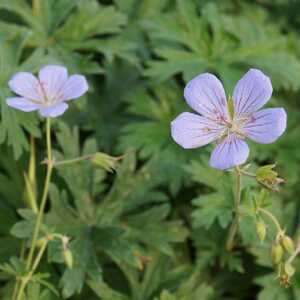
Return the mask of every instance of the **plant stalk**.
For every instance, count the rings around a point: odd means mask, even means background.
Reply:
[[[32,13],[34,16],[38,16],[40,12],[41,7],[40,2],[40,0],[32,0]]]
[[[39,264],[46,249],[48,241],[45,241],[41,247],[35,260],[33,264],[32,268],[28,274],[28,275],[23,278],[22,278],[20,287],[16,300],[21,300],[28,282],[30,282],[31,279],[35,271]]]
[[[26,287],[38,265],[47,246],[47,241],[43,244],[35,260],[32,265],[33,258],[39,234],[43,219],[45,207],[47,202],[48,195],[50,183],[53,167],[52,155],[51,144],[51,119],[47,117],[46,124],[46,134],[47,156],[47,170],[46,175],[42,197],[33,234],[33,236],[29,253],[26,264],[26,270],[29,271],[28,275],[21,280],[20,285],[16,282],[16,286],[19,287],[16,300],[21,300]]]
[[[238,165],[235,169],[236,179],[235,202],[234,205],[234,210],[235,216],[230,228],[228,238],[226,244],[226,249],[231,252],[234,247],[234,242],[236,234],[238,230],[240,219],[240,211],[241,191],[241,173],[239,168]]]
[[[29,270],[31,266],[34,253],[41,225],[43,220],[44,212],[47,201],[50,182],[53,168],[52,156],[51,147],[51,119],[47,117],[46,126],[46,132],[47,154],[47,171],[46,176],[42,198],[37,218],[36,224],[34,230],[31,246],[27,260],[26,267],[27,270]]]
[[[54,167],[58,167],[59,166],[72,164],[77,163],[82,161],[91,159],[92,157],[92,155],[87,155],[83,156],[72,159],[59,161],[54,163]]]
[[[272,213],[265,209],[261,208],[259,208],[259,211],[263,213],[269,217],[275,225],[277,229],[278,233],[282,233],[283,231],[280,224],[276,218]]]
[[[298,245],[295,250],[294,252],[289,258],[287,262],[287,263],[291,264],[296,257],[297,257],[300,252],[300,245]]]

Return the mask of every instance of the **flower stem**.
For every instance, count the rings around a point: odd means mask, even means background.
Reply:
[[[21,300],[26,287],[29,281],[31,280],[32,276],[34,273],[39,264],[46,249],[48,241],[45,241],[41,247],[35,260],[33,264],[32,268],[28,274],[28,275],[22,278],[20,287],[16,300]]]
[[[300,244],[298,240],[298,244],[295,250],[291,256],[289,258],[287,262],[288,263],[292,263],[295,258],[297,257],[300,252]]]
[[[79,157],[73,159],[65,160],[64,160],[57,162],[54,163],[54,167],[65,165],[67,165],[80,162],[82,161],[91,159],[92,155],[87,155]]]
[[[32,13],[34,16],[38,16],[40,12],[40,0],[32,0]]]
[[[263,213],[269,217],[275,225],[279,233],[283,232],[283,230],[282,230],[281,226],[276,218],[272,213],[265,209],[261,208],[259,208],[259,211]]]
[[[26,267],[27,270],[29,270],[31,266],[34,253],[35,250],[38,237],[43,218],[45,206],[47,201],[49,188],[53,167],[51,148],[51,123],[50,118],[47,118],[46,125],[46,131],[47,153],[47,171],[46,176],[42,198],[35,226],[31,246],[27,260]]]
[[[40,206],[37,217],[30,249],[26,264],[26,270],[30,271],[26,277],[22,278],[20,285],[18,283],[16,284],[18,291],[16,300],[21,300],[25,289],[32,276],[38,265],[47,246],[47,241],[43,244],[32,266],[32,262],[34,254],[39,233],[40,229],[43,219],[44,211],[47,201],[50,182],[53,166],[51,147],[51,119],[47,117],[46,126],[46,133],[47,155],[47,170],[45,182]]]
[[[19,287],[19,278],[16,278],[16,279],[13,292],[12,296],[12,300],[15,300],[16,298]],[[20,254],[21,259],[24,259],[25,249],[25,243],[23,240],[22,242]]]
[[[27,198],[26,198],[30,207],[35,214],[39,213],[38,212],[38,207],[36,199],[36,159],[35,142],[34,138],[31,134],[30,139],[30,154],[28,170],[27,175],[25,172],[24,176],[26,185]]]
[[[248,172],[244,170],[240,170],[240,173],[244,175],[252,178],[256,178],[256,175],[253,173]]]
[[[12,296],[12,300],[15,300],[16,298],[19,286],[19,280],[17,277],[16,280]]]
[[[235,169],[236,178],[236,182],[235,201],[234,206],[235,216],[230,228],[228,237],[226,245],[227,250],[230,251],[234,248],[234,240],[238,229],[240,218],[240,211],[241,191],[241,173],[239,168],[238,165]]]

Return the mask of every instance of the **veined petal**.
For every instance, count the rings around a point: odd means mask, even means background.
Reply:
[[[184,148],[187,149],[195,148],[203,146],[217,139],[221,134],[224,127],[204,117],[188,112],[184,112],[171,122],[171,134],[174,141]]]
[[[37,101],[41,101],[41,98],[38,90],[39,88],[39,82],[37,78],[32,74],[28,72],[18,72],[20,73],[16,73],[9,81],[8,84],[10,89],[17,94],[25,98],[30,99]]]
[[[259,111],[255,113],[250,117],[248,122],[244,124],[241,129],[244,134],[251,139],[258,143],[265,144],[271,143],[275,141],[278,137],[282,135],[286,128],[287,118],[286,111],[282,108],[268,108]]]
[[[212,74],[208,73],[204,73],[199,75],[190,81],[187,85],[184,90],[184,96],[188,104],[192,109],[206,117],[216,120],[227,120],[228,116],[225,91],[222,84],[217,77]]]
[[[232,98],[234,103],[234,111],[236,116],[240,117],[244,115],[248,115],[256,111],[262,107],[270,98],[273,90],[270,79],[264,73],[257,69],[251,69],[240,79],[235,87]]]
[[[211,155],[210,162],[211,167],[222,170],[225,170],[245,163],[248,157],[249,153],[249,148],[245,141],[237,137],[233,134],[231,134],[216,146]]]
[[[13,97],[11,98],[7,98],[6,101],[7,105],[14,108],[18,109],[25,112],[30,112],[38,109],[42,106],[41,105],[34,103],[29,100],[25,98],[19,97]]]
[[[62,89],[63,96],[63,100],[66,100],[75,99],[83,95],[88,89],[88,85],[87,81],[85,77],[81,75],[73,75],[68,78],[68,79]]]
[[[68,78],[68,73],[66,68],[62,66],[54,65],[50,65],[43,67],[39,72],[39,78],[42,90],[46,95],[48,100],[49,101],[53,103],[55,102],[62,101],[62,89],[66,82]]]
[[[42,108],[39,111],[40,115],[44,117],[56,117],[61,115],[67,110],[68,106],[69,105],[63,102],[59,102],[61,103],[58,103],[48,107]]]

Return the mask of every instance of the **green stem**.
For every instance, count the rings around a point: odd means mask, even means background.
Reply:
[[[291,264],[293,261],[297,256],[300,252],[300,247],[299,244],[293,253],[289,258],[287,262]]]
[[[21,300],[28,282],[30,282],[31,279],[40,262],[45,251],[47,246],[48,241],[45,241],[41,247],[39,252],[33,264],[32,268],[28,274],[28,275],[22,278],[20,287],[16,300]]]
[[[256,178],[256,175],[253,173],[248,172],[244,170],[240,170],[240,173],[244,175],[252,178]]]
[[[259,208],[259,211],[263,213],[269,217],[275,225],[278,231],[278,233],[282,233],[283,231],[280,224],[276,218],[272,213],[265,209],[261,208]]]
[[[34,262],[31,270],[28,276],[29,278],[28,282],[29,281],[36,270],[39,264],[46,249],[48,242],[49,241],[45,240],[41,247],[39,252]]]
[[[15,300],[17,295],[17,293],[19,289],[18,290],[19,286],[19,280],[17,277],[16,280],[12,296],[12,300]]]
[[[26,281],[24,280],[22,280],[21,283],[19,291],[17,295],[17,296],[16,300],[18,300],[22,299],[23,294],[26,286],[28,284],[24,282]]]
[[[61,161],[57,162],[54,163],[54,167],[65,165],[67,165],[80,162],[82,161],[91,159],[92,155],[85,155],[87,156],[82,156],[77,158],[66,160]]]
[[[34,138],[31,134],[30,139],[30,155],[28,171],[28,184],[29,186],[27,188],[28,198],[30,206],[35,214],[39,213],[38,212],[38,206],[36,200],[36,159],[35,140]]]
[[[16,300],[14,299],[16,298],[19,286],[19,280],[17,277],[16,280],[14,287],[12,298],[12,300]],[[20,258],[23,259],[24,259],[25,249],[25,245],[24,241],[22,241],[20,254]]]
[[[241,191],[241,173],[239,168],[238,165],[235,169],[236,177],[236,182],[235,201],[234,206],[235,214],[234,219],[231,225],[226,245],[227,250],[230,251],[233,249],[235,236],[237,232],[239,226],[240,216],[240,211]]]
[[[34,16],[38,16],[40,12],[40,7],[41,9],[40,4],[40,0],[32,0],[32,13]]]
[[[34,230],[33,237],[30,250],[29,253],[26,266],[26,269],[29,270],[31,265],[38,237],[44,214],[44,210],[47,202],[49,188],[53,167],[51,148],[51,123],[50,118],[47,118],[46,126],[46,130],[47,152],[47,171],[46,176],[42,198],[37,218],[36,224]]]

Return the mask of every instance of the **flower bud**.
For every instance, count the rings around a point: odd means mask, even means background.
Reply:
[[[271,259],[273,264],[276,265],[280,263],[283,256],[283,250],[282,246],[278,243],[274,244],[273,243],[271,250]]]
[[[295,272],[295,270],[293,266],[292,267],[291,263],[287,262],[284,264],[284,270],[286,274],[287,274],[289,278],[293,276]]]
[[[104,153],[100,152],[93,154],[90,159],[91,163],[94,165],[102,168],[109,172],[111,172],[115,170],[117,166],[117,161],[118,163],[119,158],[110,156]]]
[[[288,236],[286,235],[282,238],[281,243],[282,245],[285,250],[290,254],[292,254],[293,253],[295,249],[293,240]]]
[[[256,180],[265,187],[273,191],[278,191],[279,189],[279,184],[285,181],[282,178],[278,177],[278,173],[275,171],[274,170],[275,165],[267,165],[257,169],[256,174]]]
[[[63,251],[63,255],[64,261],[66,265],[69,269],[72,269],[73,267],[74,262],[73,257],[73,255],[70,249],[67,249]]]
[[[256,222],[256,232],[260,241],[263,242],[265,238],[266,234],[266,226],[264,222],[263,221],[260,221]]]

